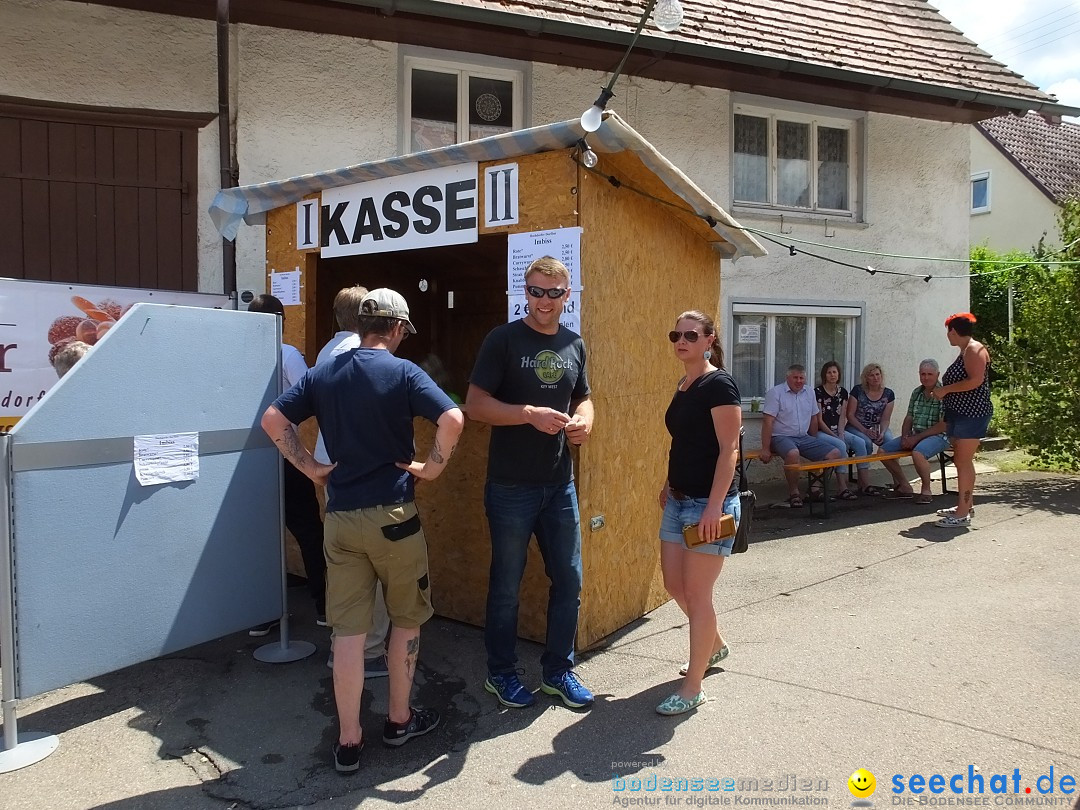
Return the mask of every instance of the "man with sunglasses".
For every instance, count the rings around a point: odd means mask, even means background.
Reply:
[[[532,262],[524,277],[529,306],[526,318],[496,327],[486,337],[474,364],[465,409],[471,419],[492,425],[485,502],[492,547],[485,629],[488,672],[485,688],[507,707],[522,708],[535,704],[536,698],[518,677],[516,649],[519,595],[530,538],[535,534],[550,581],[546,645],[542,658],[541,690],[575,709],[591,706],[595,698],[572,671],[582,577],[579,513],[569,446],[584,443],[592,430],[593,412],[586,372],[586,351],[581,337],[559,323],[571,287],[567,267],[550,256]]]

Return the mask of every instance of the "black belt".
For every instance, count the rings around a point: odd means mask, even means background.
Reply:
[[[672,488],[669,490],[671,496],[676,500],[680,501],[684,501],[691,500],[691,496],[689,496],[682,492]]]

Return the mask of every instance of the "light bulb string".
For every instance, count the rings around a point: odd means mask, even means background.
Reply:
[[[621,59],[607,84],[603,89],[610,96],[614,96],[613,89],[615,83],[621,74],[626,62],[638,39],[649,17],[658,0],[649,0],[643,13],[638,23],[637,27],[629,44]]]
[[[799,240],[781,241],[778,234],[725,222],[728,227],[757,235],[764,239],[788,250],[790,256],[804,255],[836,265],[866,272],[871,275],[879,274],[921,279],[928,283],[934,279],[968,279],[980,276],[998,274],[1029,266],[1066,265],[1080,265],[1080,260],[1071,260],[1016,262],[1012,260],[990,260],[974,262],[981,264],[1007,264],[1008,266],[979,273],[942,276],[876,268],[869,266],[855,264],[808,251],[791,243],[796,242],[811,244],[828,249],[840,250],[842,248]],[[656,196],[626,183],[615,176],[584,164],[577,155],[571,154],[572,159],[584,170],[604,179],[615,188],[623,188],[645,198],[705,221],[713,229],[720,223],[713,217]],[[969,259],[917,257],[850,249],[844,250],[881,258],[904,259],[937,262],[973,262]],[[1051,255],[1060,255],[1080,242],[1078,238]]]

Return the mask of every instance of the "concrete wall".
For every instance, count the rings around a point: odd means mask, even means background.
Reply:
[[[401,48],[394,44],[252,26],[233,26],[233,67],[235,127],[241,184],[256,183],[393,156],[399,144]],[[0,7],[0,94],[85,104],[207,111],[216,110],[214,23],[58,1],[42,4],[26,0],[6,0]],[[784,217],[782,230],[792,237],[886,253],[965,257],[968,249],[969,127],[870,113],[863,118],[861,141],[863,221],[850,223]],[[858,364],[874,360],[885,366],[887,383],[904,399],[916,380],[916,363],[924,356],[950,359],[941,324],[946,314],[967,308],[968,286],[965,280],[903,278],[838,267],[770,245],[770,257],[724,264],[723,300],[712,306],[726,323],[732,299],[812,300],[866,305]],[[719,203],[731,211],[730,121],[734,97],[728,91],[623,77],[611,106]],[[526,126],[578,117],[607,79],[599,73],[535,63],[526,68]],[[265,288],[264,229],[245,226],[238,240],[238,284],[240,288]],[[200,289],[220,290],[220,242],[205,212],[200,220]],[[216,126],[212,124],[201,133],[199,207],[204,213],[218,186]],[[964,265],[945,265],[846,255],[852,263],[932,275],[962,275]],[[781,217],[732,211],[743,224],[779,234]],[[486,61],[462,53],[461,61]],[[659,272],[678,272],[658,264]]]
[[[970,242],[972,246],[985,244],[995,251],[1006,252],[1014,250],[1030,251],[1045,233],[1047,246],[1060,246],[1056,219],[1058,208],[1032,181],[975,127],[970,127],[971,173],[990,171],[990,212],[970,215]]]

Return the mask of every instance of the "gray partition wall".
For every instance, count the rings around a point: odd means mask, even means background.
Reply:
[[[279,453],[258,425],[262,413],[278,392],[280,375],[279,325],[276,316],[221,310],[138,304],[15,426],[10,438],[12,538],[18,697],[24,698],[194,645],[282,615]],[[198,433],[198,479],[143,487],[136,478],[133,457],[134,435]]]

